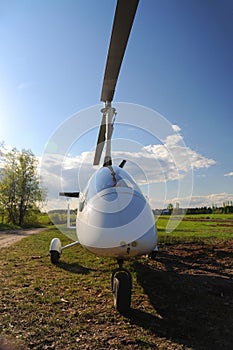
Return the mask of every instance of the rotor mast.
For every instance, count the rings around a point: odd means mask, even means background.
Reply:
[[[103,166],[110,166],[112,165],[111,148],[111,140],[113,132],[114,127],[114,123],[116,114],[116,109],[111,106],[111,102],[106,102],[105,105],[105,109],[104,107],[101,111],[106,117],[106,131],[105,135],[106,143],[106,150],[105,155],[104,162]]]

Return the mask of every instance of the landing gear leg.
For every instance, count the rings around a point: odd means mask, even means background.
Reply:
[[[118,262],[119,266],[117,269],[113,270],[111,278],[111,286],[113,294],[114,304],[115,308],[121,313],[126,313],[130,311],[131,300],[132,286],[132,278],[131,274],[127,269],[123,268],[123,260],[118,258]]]
[[[156,246],[153,251],[148,254],[148,258],[152,260],[156,260],[158,252],[158,247]]]

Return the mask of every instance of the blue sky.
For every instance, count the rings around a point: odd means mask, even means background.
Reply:
[[[214,161],[194,170],[193,204],[215,204],[233,198],[233,139],[232,135],[233,125],[233,1],[227,0],[141,0],[139,6],[118,82],[114,100],[118,102],[127,102],[142,105],[159,112],[173,125],[179,126],[180,134],[187,147],[209,160]],[[0,139],[9,145],[32,150],[37,156],[41,155],[48,140],[58,126],[69,117],[79,111],[99,103],[105,64],[116,0],[46,0],[0,0]]]

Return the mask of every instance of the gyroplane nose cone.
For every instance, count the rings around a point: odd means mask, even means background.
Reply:
[[[138,239],[149,231],[154,228],[154,219],[151,210],[143,196],[133,190],[118,188],[120,189],[108,189],[103,191],[90,200],[87,204],[86,209],[86,214],[79,217],[77,224],[80,243],[83,245],[99,248],[108,248],[121,246],[123,241],[126,244]]]

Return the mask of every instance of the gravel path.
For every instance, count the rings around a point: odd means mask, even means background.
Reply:
[[[4,231],[0,231],[0,249],[3,248],[7,247],[28,236],[34,234],[42,232],[46,228],[33,228],[35,229],[30,229],[14,230]]]

